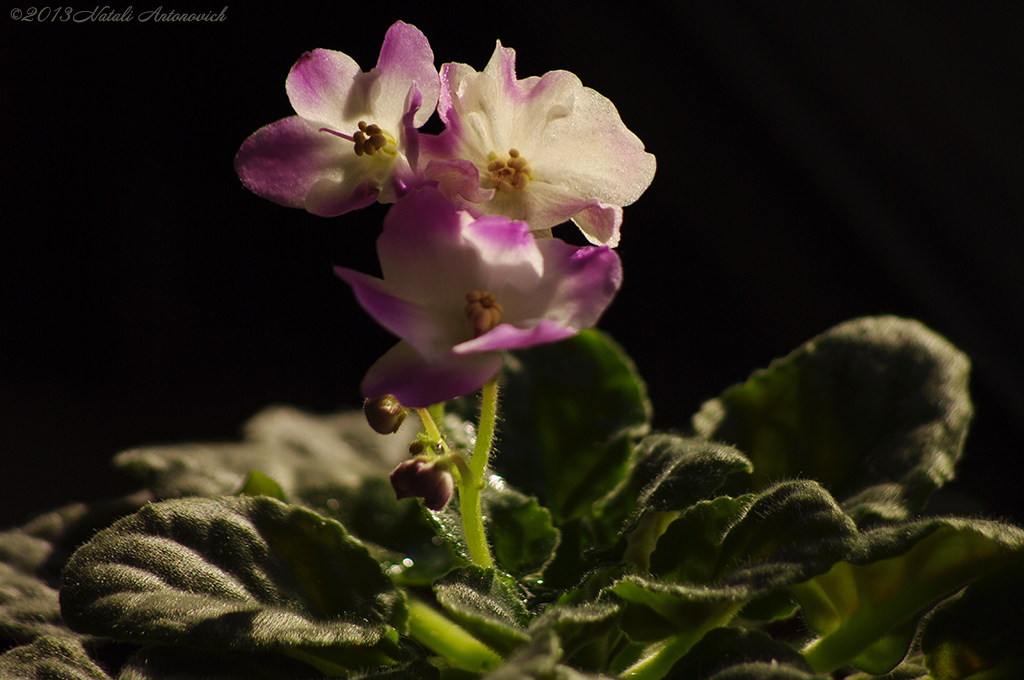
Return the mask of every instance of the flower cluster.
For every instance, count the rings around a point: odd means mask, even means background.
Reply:
[[[501,351],[561,340],[595,324],[621,284],[621,265],[611,248],[618,244],[623,206],[634,202],[652,181],[656,160],[622,123],[612,103],[564,70],[519,80],[515,72],[515,52],[499,43],[482,73],[459,63],[444,64],[438,73],[427,38],[417,28],[398,21],[387,32],[376,67],[364,73],[350,56],[321,48],[303,55],[289,72],[285,88],[297,114],[263,127],[245,141],[234,162],[243,184],[263,198],[325,216],[336,216],[374,202],[393,203],[377,245],[384,279],[376,279],[339,266],[336,273],[351,285],[361,305],[402,341],[372,366],[361,386],[367,398],[393,393],[407,407],[423,407],[471,392],[493,377],[502,364]],[[578,248],[548,236],[552,227],[572,219],[595,246]],[[435,110],[446,127],[438,136],[418,132]]]
[[[514,51],[499,44],[482,73],[464,64],[449,63],[436,70],[428,39],[415,27],[398,21],[386,33],[376,67],[365,73],[347,54],[321,49],[304,54],[291,69],[285,87],[296,114],[263,127],[244,141],[234,163],[243,184],[261,197],[322,216],[336,216],[377,202],[392,204],[377,242],[382,279],[339,266],[335,273],[350,285],[363,308],[401,341],[370,367],[360,387],[367,399],[397,399],[398,408],[426,408],[476,390],[492,380],[502,366],[504,351],[559,341],[595,324],[622,284],[621,262],[612,248],[619,244],[622,208],[636,200],[652,181],[656,161],[622,122],[612,103],[564,70],[518,80]],[[451,477],[447,469],[434,470],[430,456],[401,470],[395,487],[420,496],[421,479]],[[578,248],[551,236],[551,227],[572,220],[593,245]],[[445,128],[438,136],[419,132],[436,110]],[[450,496],[450,483],[434,490],[439,499]]]

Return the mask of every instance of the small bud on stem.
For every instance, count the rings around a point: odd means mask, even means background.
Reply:
[[[371,427],[380,434],[392,434],[398,430],[406,418],[406,410],[394,395],[386,394],[367,400],[364,404],[364,414]]]

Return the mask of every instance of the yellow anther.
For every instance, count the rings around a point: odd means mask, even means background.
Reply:
[[[390,156],[396,156],[396,144],[394,138],[375,124],[368,124],[361,120],[358,124],[358,130],[353,135],[354,149],[357,156],[368,155],[372,156],[381,150]]]
[[[464,310],[465,315],[469,321],[475,337],[482,335],[495,327],[502,321],[503,307],[496,299],[494,295],[485,291],[470,291],[465,298],[467,303]]]
[[[496,188],[505,192],[525,189],[531,174],[531,169],[526,159],[522,157],[517,149],[513,148],[509,150],[507,159],[503,159],[492,153],[491,159],[487,165],[487,171],[490,176],[485,178],[482,184],[485,188]]]

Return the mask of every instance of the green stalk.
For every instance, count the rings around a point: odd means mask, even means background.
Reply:
[[[459,488],[461,512],[465,539],[473,563],[478,566],[489,568],[494,566],[483,522],[481,499],[481,492],[485,485],[484,477],[491,449],[497,410],[497,383],[495,378],[483,385],[481,413],[473,455],[470,462],[469,475],[463,475]]]
[[[412,637],[434,652],[444,657],[455,666],[471,671],[480,672],[492,670],[500,666],[504,659],[464,629],[424,602],[415,598],[409,598],[408,603],[409,614],[408,631]]]

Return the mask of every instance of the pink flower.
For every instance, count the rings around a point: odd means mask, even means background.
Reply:
[[[502,352],[561,340],[595,324],[621,285],[621,265],[617,254],[607,247],[576,247],[554,238],[534,239],[527,224],[499,216],[476,217],[457,209],[438,191],[428,186],[411,192],[388,211],[377,245],[383,280],[340,267],[335,272],[352,286],[357,299],[368,313],[402,340],[369,368],[360,388],[370,398],[390,392],[406,407],[421,408],[474,391],[494,376],[502,364]]]
[[[441,93],[437,111],[447,127],[437,138],[425,135],[421,138],[426,179],[437,182],[439,189],[460,207],[476,215],[501,215],[528,222],[533,230],[546,230],[572,218],[592,243],[617,246],[623,207],[635,201],[651,183],[656,165],[654,156],[645,152],[642,142],[624,126],[613,103],[595,91],[585,87],[574,74],[564,71],[552,71],[541,77],[515,78],[515,51],[498,44],[483,73],[461,63],[445,64],[441,70]]]
[[[235,159],[235,167],[244,185],[260,196],[289,207],[304,208],[315,215],[334,216],[377,202],[393,203],[414,179],[418,153],[418,130],[434,112],[440,87],[429,43],[419,29],[399,21],[388,29],[376,67],[365,74],[351,57],[339,52],[319,49],[304,54],[292,68],[285,83],[288,95],[296,114],[259,129],[244,142]]]

